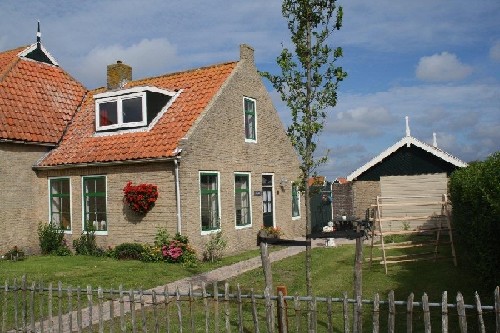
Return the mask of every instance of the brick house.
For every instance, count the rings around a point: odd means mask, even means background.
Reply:
[[[40,183],[37,175],[32,169],[33,165],[58,143],[66,127],[86,93],[85,88],[59,67],[54,59],[41,44],[39,38],[37,43],[0,53],[0,186],[2,190],[2,198],[0,202],[0,255],[16,245],[28,250],[33,248],[32,244],[38,244],[36,232],[38,221],[47,221],[47,215],[42,215],[34,208],[41,202],[48,204],[46,182]]]
[[[121,62],[108,66],[108,86],[87,92],[78,84],[80,94],[69,109],[71,117],[67,127],[54,139],[55,148],[42,149],[34,156],[25,160],[29,180],[21,187],[32,185],[33,191],[27,199],[32,203],[30,217],[31,231],[11,230],[16,242],[0,242],[0,252],[15,244],[35,252],[39,242],[33,228],[41,221],[50,221],[64,229],[69,242],[81,235],[85,223],[93,223],[99,246],[112,247],[124,242],[152,243],[158,228],[166,228],[171,235],[180,232],[188,237],[199,254],[213,232],[222,230],[228,242],[228,252],[233,253],[254,247],[257,233],[263,224],[282,228],[287,238],[303,235],[304,224],[301,218],[302,202],[292,183],[299,175],[299,161],[255,66],[252,47],[240,45],[240,60],[138,80],[132,80],[132,68]],[[158,187],[159,196],[152,210],[145,214],[135,213],[123,201],[123,188],[128,182],[153,184]],[[0,225],[4,228],[12,222],[2,218]],[[10,203],[5,210],[9,210],[16,204]],[[8,181],[0,174],[3,184]]]

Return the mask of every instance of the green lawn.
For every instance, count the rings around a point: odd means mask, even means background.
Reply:
[[[144,263],[137,261],[118,261],[114,259],[82,256],[59,257],[53,256],[33,256],[20,262],[0,261],[0,277],[2,285],[7,279],[12,286],[13,278],[19,279],[25,274],[29,282],[43,282],[43,284],[62,282],[64,286],[80,287],[84,288],[89,285],[106,289],[117,289],[121,284],[125,290],[134,289],[147,289],[259,255],[258,249],[236,256],[228,257],[216,264],[202,263],[195,267],[187,267],[177,264],[155,263]],[[375,293],[379,294],[381,300],[386,300],[390,290],[394,291],[396,300],[404,302],[412,291],[415,296],[415,301],[421,301],[423,293],[427,293],[430,302],[440,303],[443,290],[448,292],[448,303],[454,303],[458,290],[464,294],[466,304],[474,304],[473,293],[478,290],[483,305],[492,305],[494,286],[481,285],[473,271],[461,266],[455,267],[451,259],[436,261],[425,261],[390,265],[386,276],[383,265],[374,262],[371,268],[368,262],[363,263],[363,299],[372,299]],[[354,245],[344,245],[333,248],[314,248],[313,253],[313,275],[314,294],[320,296],[342,297],[345,290],[351,299],[353,292]],[[289,295],[305,295],[305,273],[304,269],[305,253],[272,264],[274,285],[286,285]],[[263,294],[264,282],[263,272],[260,268],[227,281],[231,287],[231,292],[235,292],[237,283],[241,287],[243,295],[253,289],[256,294]],[[397,324],[398,332],[405,329],[405,306],[399,306]],[[370,327],[371,319],[370,306],[366,305],[363,315],[364,327]],[[422,313],[420,309],[415,309],[415,328],[418,332],[422,327]],[[334,311],[336,323],[342,322],[342,313],[341,304],[335,304]],[[450,327],[452,331],[456,329],[457,316],[455,310],[450,310]],[[324,316],[326,312],[324,303],[318,308],[319,318],[319,325],[325,325]],[[387,308],[381,307],[381,330],[385,330],[387,317]],[[440,316],[438,308],[432,316],[434,329],[440,326]],[[474,313],[470,312],[469,327],[475,328]],[[364,256],[369,259],[370,249],[365,243]],[[491,326],[493,317],[488,313],[486,320]],[[293,311],[289,320],[295,320]],[[219,288],[223,289],[223,283],[219,283]],[[231,315],[237,315],[233,308]],[[271,246],[271,251],[279,248]],[[250,316],[250,312],[246,310],[246,316]],[[380,251],[374,254],[380,255]]]
[[[26,260],[16,262],[0,260],[0,284],[3,285],[7,279],[11,285],[14,279],[20,280],[24,274],[29,282],[43,282],[46,286],[50,283],[56,284],[60,281],[66,286],[70,285],[74,287],[78,286],[85,287],[89,284],[93,287],[101,287],[107,289],[117,289],[121,285],[126,289],[147,289],[166,284],[170,282],[207,271],[259,255],[258,249],[235,256],[229,256],[216,263],[201,262],[194,267],[185,266],[181,264],[163,263],[147,263],[131,260],[117,260],[106,257],[96,257],[76,255],[72,256],[30,256]]]

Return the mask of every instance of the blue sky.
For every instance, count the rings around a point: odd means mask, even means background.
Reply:
[[[330,180],[347,175],[405,136],[405,116],[409,116],[411,135],[424,142],[432,143],[433,131],[437,136],[438,147],[466,162],[485,159],[489,154],[500,150],[500,0],[465,1],[461,0],[382,0],[376,1],[346,0],[338,3],[344,7],[344,24],[331,43],[344,48],[344,58],[338,62],[348,73],[348,78],[340,84],[338,106],[329,111],[324,130],[318,140],[320,154],[329,151],[329,161],[318,171]],[[35,43],[37,19],[41,22],[43,44],[66,71],[90,88],[105,86],[106,65],[119,59],[132,66],[134,79],[239,59],[239,44],[246,43],[254,47],[257,68],[279,74],[275,61],[283,45],[290,46],[289,35],[279,1],[257,0],[166,1],[160,0],[40,1],[4,0],[0,3],[0,51]],[[267,85],[285,126],[291,117],[277,94]]]

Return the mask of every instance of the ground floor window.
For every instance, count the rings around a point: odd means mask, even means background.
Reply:
[[[298,186],[296,185],[292,185],[292,217],[300,217],[300,194],[298,190]]]
[[[250,175],[248,174],[239,173],[235,175],[235,189],[234,187],[235,195],[235,212],[236,226],[242,226],[251,225],[251,216],[250,193]]]
[[[70,178],[49,178],[50,208],[50,223],[54,226],[60,229],[65,230],[71,230],[71,211]]]
[[[90,176],[88,177],[83,177],[82,187],[83,185],[83,203],[84,229],[87,230],[87,226],[93,227],[95,231],[107,231],[108,225],[107,226],[106,205],[106,176]]]
[[[219,181],[219,174],[216,172],[200,172],[200,193],[201,227],[202,231],[208,231],[220,229],[220,214]]]

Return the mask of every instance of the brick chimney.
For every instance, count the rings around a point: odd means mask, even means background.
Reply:
[[[250,46],[246,44],[241,44],[240,47],[240,59],[243,60],[247,60],[252,63],[254,63],[254,49]]]
[[[112,64],[107,66],[107,88],[110,90],[122,88],[128,82],[132,80],[132,67],[122,63],[119,59],[116,64]]]

